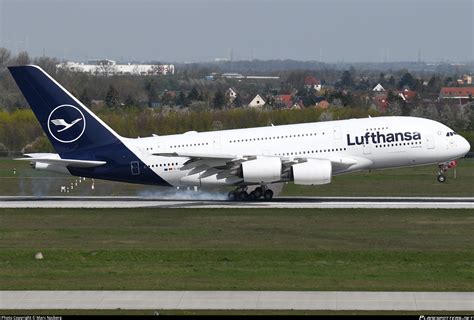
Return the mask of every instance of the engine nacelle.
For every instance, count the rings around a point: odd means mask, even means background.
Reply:
[[[308,159],[306,162],[296,164],[292,166],[293,178],[295,184],[304,185],[318,185],[327,184],[331,182],[332,169],[331,161],[327,160]]]
[[[32,168],[33,168],[37,170],[49,171],[63,174],[67,174],[70,175],[70,173],[68,169],[64,166],[55,165],[41,162],[32,162],[31,164]]]
[[[241,164],[242,168],[243,178],[245,182],[256,183],[260,183],[262,184],[274,182],[281,180],[282,168],[282,164],[280,158],[270,157],[261,157],[254,160],[245,161]]]

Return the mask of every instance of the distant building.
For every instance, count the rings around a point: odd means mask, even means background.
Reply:
[[[320,80],[313,76],[307,76],[304,81],[304,87],[308,89],[313,89],[319,92],[322,89],[321,82]]]
[[[459,100],[459,103],[462,104],[469,102],[467,101],[472,101],[472,100],[474,96],[474,87],[442,87],[440,93],[439,98],[444,99]]]
[[[463,74],[463,80],[464,84],[471,85],[473,83],[472,80],[472,76],[470,75],[465,74],[464,76]]]
[[[323,100],[321,101],[316,104],[316,108],[319,109],[328,109],[329,105],[329,103],[325,100]]]
[[[248,75],[250,76],[245,76],[246,79],[263,80],[277,80],[281,78],[278,76],[262,76]]]
[[[239,73],[223,73],[221,76],[222,78],[227,79],[237,79],[242,80],[240,79],[267,80],[277,80],[281,78],[278,76],[255,75],[248,75],[246,76]]]
[[[399,92],[398,91],[398,96],[402,98],[402,100],[406,102],[410,102],[414,100],[416,98],[417,94],[417,92],[412,90],[404,89],[403,91]]]
[[[263,107],[266,103],[264,99],[258,94],[248,103],[248,107],[252,108],[256,108]]]
[[[237,97],[237,92],[234,88],[230,88],[226,91],[225,95],[229,102],[233,102]]]
[[[384,87],[379,83],[371,90],[374,92],[384,92],[386,91]]]
[[[294,97],[290,94],[284,94],[282,95],[278,95],[275,97],[275,101],[277,106],[281,106],[286,108],[290,108],[292,107],[294,103],[293,101]]]
[[[384,94],[379,94],[373,97],[373,101],[378,110],[385,112],[387,109],[389,104],[387,98],[387,94],[383,93]]]
[[[67,62],[56,65],[57,69],[65,69],[74,72],[80,72],[106,76],[113,75],[163,75],[174,74],[175,70],[174,65],[170,64],[149,65],[143,64],[117,64],[114,60],[103,59],[101,60],[89,60],[87,64],[75,62]]]
[[[300,100],[295,103],[293,105],[290,109],[295,110],[299,110],[304,109],[304,105],[302,101],[303,100]]]
[[[241,74],[237,73],[223,73],[222,76],[222,78],[231,79],[242,79],[245,77]]]

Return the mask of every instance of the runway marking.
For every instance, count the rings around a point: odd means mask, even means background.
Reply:
[[[0,309],[118,309],[193,310],[369,310],[436,311],[474,311],[474,292],[357,292],[315,291],[311,292],[303,291],[0,291]]]
[[[149,207],[154,208],[289,208],[364,208],[387,209],[395,208],[400,209],[474,209],[474,198],[467,197],[450,198],[444,197],[287,197],[275,198],[272,202],[256,201],[241,202],[201,200],[186,200],[158,199],[142,197],[0,197],[0,208],[145,208]]]

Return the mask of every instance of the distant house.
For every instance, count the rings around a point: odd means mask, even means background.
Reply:
[[[470,75],[464,74],[463,77],[463,83],[466,84],[471,85],[473,83],[472,80],[473,77]]]
[[[319,92],[322,89],[321,82],[320,80],[313,76],[307,76],[304,81],[304,87],[308,89],[313,89]]]
[[[286,108],[291,108],[294,103],[293,100],[293,96],[290,94],[284,94],[282,95],[277,95],[275,98],[276,104]]]
[[[389,104],[387,99],[387,95],[385,94],[378,94],[380,95],[376,95],[373,99],[374,104],[376,105],[377,109],[383,112],[385,112],[387,109]]]
[[[474,87],[442,87],[440,93],[439,98],[441,99],[452,100],[459,100],[459,103],[462,104],[469,102],[467,101],[472,101],[472,100],[474,96]]]
[[[248,107],[252,108],[256,108],[263,107],[266,103],[264,99],[258,94],[248,103]]]
[[[399,92],[398,91],[398,96],[402,98],[403,101],[407,102],[411,102],[416,98],[417,94],[417,92],[412,90],[404,89],[403,91]]]
[[[325,100],[323,100],[321,101],[316,104],[316,108],[319,109],[328,109],[329,105],[329,102]]]
[[[374,92],[384,92],[386,91],[384,87],[379,83],[371,90]]]
[[[233,102],[236,98],[238,93],[237,92],[235,89],[230,87],[231,88],[228,88],[225,94],[225,95],[229,102]]]
[[[302,100],[300,100],[293,104],[294,105],[290,108],[294,110],[299,110],[304,109],[304,106]]]

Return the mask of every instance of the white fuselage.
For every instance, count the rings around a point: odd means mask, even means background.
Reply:
[[[191,158],[186,156],[172,156],[186,154],[209,156],[217,156],[214,160],[206,158],[202,165],[218,168],[221,155],[268,157],[276,157],[284,161],[296,161],[300,159],[328,159],[334,164],[352,162],[350,166],[333,166],[332,175],[362,170],[421,165],[448,161],[464,156],[470,149],[469,143],[446,126],[438,122],[422,118],[406,117],[377,117],[372,118],[343,120],[323,122],[207,132],[189,132],[183,134],[132,139],[124,139],[124,143],[153,171],[173,186],[196,185],[195,180],[186,178],[193,175],[194,167],[187,168],[186,164]],[[238,184],[232,179],[224,183],[216,181],[216,185],[221,184]]]

